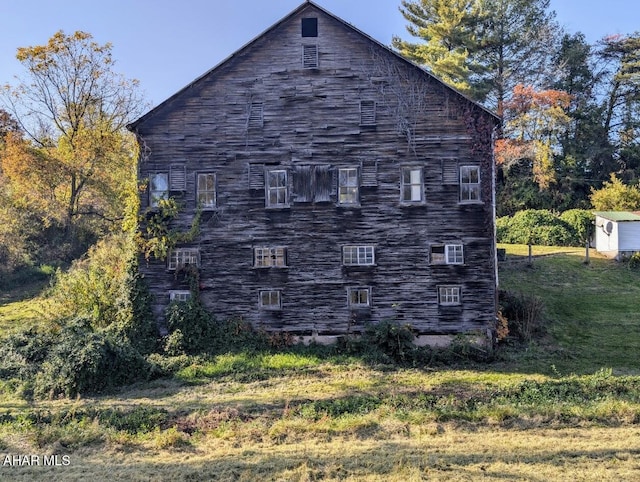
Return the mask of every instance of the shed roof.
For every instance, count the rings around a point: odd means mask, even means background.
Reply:
[[[605,219],[618,222],[625,222],[640,221],[640,212],[616,211],[595,211],[594,214]]]

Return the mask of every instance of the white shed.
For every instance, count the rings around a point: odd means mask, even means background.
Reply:
[[[595,212],[595,232],[594,237],[596,250],[606,256],[620,260],[630,256],[635,252],[640,252],[640,212],[628,212],[609,211],[605,212]]]

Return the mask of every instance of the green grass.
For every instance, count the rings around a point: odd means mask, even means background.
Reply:
[[[534,257],[532,266],[528,266],[527,246],[507,246],[507,261],[500,265],[500,284],[503,289],[535,294],[543,300],[546,310],[545,314],[552,343],[559,349],[542,355],[538,362],[522,363],[532,369],[547,371],[551,363],[562,373],[591,373],[603,367],[612,368],[616,374],[639,374],[640,370],[637,355],[640,345],[640,270],[630,270],[626,264],[603,258],[592,252],[589,264],[585,264],[585,250],[578,248],[562,248],[534,247]]]
[[[304,350],[223,354],[215,357],[180,357],[165,362],[176,367],[175,376],[127,387],[118,393],[99,397],[29,402],[16,395],[14,381],[0,383],[0,453],[58,453],[70,455],[69,467],[0,467],[0,480],[122,480],[333,481],[512,480],[597,481],[637,479],[640,431],[640,364],[635,360],[640,339],[640,272],[591,253],[591,264],[584,264],[584,249],[534,247],[532,266],[528,267],[527,246],[507,246],[507,261],[499,264],[501,288],[538,295],[545,303],[546,335],[527,346],[505,344],[495,362],[480,364],[460,362],[447,365],[408,368],[374,363],[351,356],[323,356],[321,351]],[[25,300],[2,305],[14,326],[20,326]]]

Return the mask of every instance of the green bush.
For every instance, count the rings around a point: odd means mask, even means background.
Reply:
[[[575,241],[582,244],[591,236],[591,234],[595,217],[591,211],[582,209],[571,209],[560,214],[560,219],[568,224],[571,228],[573,232]]]
[[[29,330],[11,335],[4,339],[0,343],[0,378],[5,379],[16,378],[22,380],[27,380],[35,375],[46,358],[55,340],[54,334],[49,332],[41,331],[34,329]]]
[[[511,217],[503,217],[496,220],[497,236],[498,242],[514,244],[530,244],[556,246],[569,246],[582,244],[575,233],[570,224],[547,210],[526,210],[518,212]]]
[[[385,320],[379,323],[369,325],[366,329],[362,341],[367,347],[371,347],[392,359],[393,361],[400,362],[408,361],[412,357],[416,347],[413,343],[415,336],[412,328],[408,325],[403,325],[389,320]]]
[[[144,359],[131,345],[126,339],[113,337],[103,331],[93,331],[89,320],[80,318],[69,322],[60,332],[55,343],[51,347],[34,380],[34,394],[40,398],[50,398],[61,395],[69,397],[89,393],[98,393],[146,378],[148,371],[148,365]]]
[[[192,296],[185,302],[172,302],[167,309],[166,318],[169,334],[165,341],[165,352],[173,357],[182,354],[196,354],[210,351],[216,342],[216,331],[215,322],[212,316],[204,307],[197,296]]]

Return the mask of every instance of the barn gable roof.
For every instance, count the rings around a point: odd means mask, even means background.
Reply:
[[[417,69],[425,75],[435,80],[457,95],[465,99],[470,103],[491,116],[496,124],[500,122],[500,118],[494,113],[480,104],[474,101],[421,67],[415,63],[407,59],[367,34],[340,18],[310,0],[307,0],[280,20],[209,70],[142,116],[138,119],[127,126],[128,130],[135,131],[137,127],[155,115],[166,106],[206,78],[212,75],[223,66],[229,62],[234,58],[252,47],[257,41],[293,17],[308,9],[315,9],[335,20],[401,60]]]

